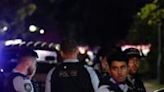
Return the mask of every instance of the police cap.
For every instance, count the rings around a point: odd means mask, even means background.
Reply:
[[[130,57],[136,57],[140,58],[141,57],[140,52],[138,49],[134,48],[129,48],[124,51],[130,59]]]

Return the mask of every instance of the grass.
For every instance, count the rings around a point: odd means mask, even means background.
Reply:
[[[155,90],[162,88],[164,88],[164,84],[160,84],[155,80],[148,80],[150,81],[145,81],[144,84],[146,88],[147,92],[153,92]]]

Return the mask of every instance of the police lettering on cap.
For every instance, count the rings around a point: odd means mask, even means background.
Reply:
[[[127,55],[129,57],[136,57],[140,58],[141,57],[140,52],[138,49],[134,48],[129,48],[124,51]]]

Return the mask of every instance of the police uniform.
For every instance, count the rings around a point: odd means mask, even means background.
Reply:
[[[7,85],[8,88],[7,88],[5,92],[34,92],[34,89],[32,84],[29,78],[26,76],[22,74],[17,72],[14,72],[10,74],[8,78]]]
[[[131,85],[129,83],[127,79],[125,82],[121,83],[116,83],[116,81],[112,78],[109,76],[107,78],[107,75],[101,83],[100,82],[100,86],[99,89],[95,92],[133,92]]]
[[[128,76],[128,79],[132,86],[133,92],[146,92],[146,90],[142,81],[138,76],[139,75],[134,75],[136,76],[131,77],[133,76]]]
[[[133,90],[133,92],[146,92],[146,90],[144,86],[143,82],[140,78],[137,73],[134,75],[130,75],[129,74],[128,79],[132,86]],[[134,48],[129,48],[130,49],[126,49],[124,52],[126,53],[129,58],[132,57],[136,57],[140,59],[141,58],[139,50]]]
[[[88,67],[90,66],[83,65],[76,59],[68,59],[63,61],[65,62],[59,65],[58,65],[50,71],[47,77],[47,81],[45,81],[50,83],[46,83],[46,92],[95,92],[95,89],[96,91],[98,87],[99,81],[98,77],[93,69],[94,68]]]

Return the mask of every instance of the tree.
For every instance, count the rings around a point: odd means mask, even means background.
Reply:
[[[152,74],[156,74],[157,72],[157,78],[159,83],[164,83],[164,79],[161,79],[164,77],[164,73],[163,75],[162,72],[164,69],[164,68],[160,66],[163,66],[164,64],[163,57],[164,49],[161,47],[164,47],[164,43],[163,45],[162,40],[164,40],[164,37],[162,37],[164,34],[164,32],[162,31],[164,28],[164,24],[163,26],[164,20],[164,1],[162,0],[155,0],[151,3],[146,4],[143,8],[141,8],[140,12],[138,12],[134,18],[134,23],[131,28],[129,32],[129,34],[128,38],[130,42],[135,43],[151,43],[152,45],[152,51],[149,56],[150,56],[150,60],[154,60],[158,62],[150,61],[148,61],[152,64],[155,64],[156,62],[156,66],[151,65],[155,68],[155,67],[158,69],[153,69],[157,71],[149,70],[152,71]]]

